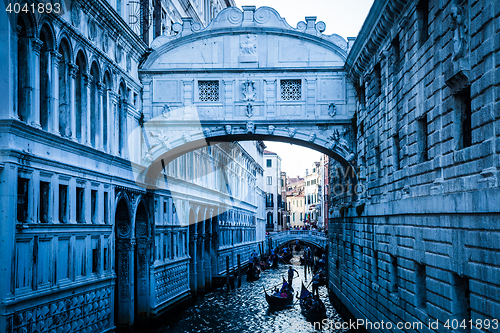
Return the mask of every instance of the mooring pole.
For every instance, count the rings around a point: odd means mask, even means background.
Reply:
[[[305,253],[304,254],[304,278],[306,282],[307,280],[307,259]]]
[[[238,287],[241,287],[241,263],[240,254],[238,254],[237,257],[238,274]]]
[[[226,256],[226,279],[227,291],[231,290],[230,289],[230,278],[229,261],[229,256]]]

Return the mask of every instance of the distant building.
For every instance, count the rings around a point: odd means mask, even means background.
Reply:
[[[305,190],[304,192],[305,200],[305,220],[306,224],[313,225],[318,225],[318,221],[322,219],[321,210],[321,198],[319,193],[320,175],[320,162],[313,162],[311,171],[313,172],[309,173],[309,169],[306,169],[306,175],[304,180],[305,182],[304,186]]]
[[[281,174],[281,158],[275,153],[264,149],[264,189],[266,193],[266,231],[281,231],[283,227],[282,213],[283,213],[282,197]]]
[[[281,210],[281,217],[280,221],[282,228],[282,230],[286,230],[290,228],[289,219],[286,203],[287,183],[287,179],[286,172],[282,171],[281,172],[280,176],[281,180],[280,182],[281,192],[279,196],[279,203]]]
[[[318,190],[318,194],[320,198],[321,202],[321,212],[322,218],[319,222],[319,227],[324,229],[328,229],[328,213],[329,191],[328,192],[329,184],[329,174],[328,170],[329,162],[329,156],[323,153],[320,160],[320,182]]]
[[[292,228],[296,226],[300,227],[304,225],[305,204],[304,199],[304,178],[300,178],[300,175],[295,178],[287,178],[287,187],[286,202],[288,214],[289,215],[290,225]]]

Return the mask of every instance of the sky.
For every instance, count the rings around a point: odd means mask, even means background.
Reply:
[[[326,29],[324,33],[329,35],[335,33],[345,38],[357,36],[374,0],[236,0],[237,5],[241,10],[241,6],[252,5],[257,7],[266,6],[272,7],[277,10],[280,15],[285,18],[288,24],[295,28],[299,21],[304,21],[306,16],[316,16],[318,21],[322,21],[326,23]],[[320,153],[310,149],[299,146],[286,143],[274,142],[265,141],[266,149],[276,153],[282,158],[282,171],[285,171],[289,177],[305,176],[305,168],[312,169],[312,163],[320,160]]]
[[[266,6],[276,9],[281,16],[285,18],[288,24],[295,28],[299,21],[305,21],[305,16],[316,16],[318,21],[322,21],[326,23],[326,29],[324,33],[329,35],[335,33],[345,38],[350,37],[356,37],[366,17],[374,0],[236,0],[237,5],[241,10],[241,6],[253,5],[257,7]]]

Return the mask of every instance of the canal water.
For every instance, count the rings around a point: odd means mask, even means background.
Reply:
[[[320,296],[326,306],[328,323],[319,329],[319,322],[314,329],[313,324],[306,321],[305,317],[301,314],[298,302],[294,296],[294,304],[286,308],[275,310],[270,309],[265,299],[263,287],[270,288],[282,283],[282,278],[287,276],[288,265],[280,264],[279,268],[263,271],[259,280],[252,282],[246,282],[246,275],[242,275],[242,287],[229,291],[219,289],[199,297],[193,305],[170,320],[162,326],[154,331],[155,333],[208,332],[285,332],[289,333],[302,332],[346,332],[347,330],[338,329],[342,320],[329,301],[326,287],[320,287]],[[306,286],[312,279],[311,273],[307,272],[307,279],[304,278],[304,267],[299,265],[299,258],[296,254],[292,260],[292,267],[299,272],[299,277],[294,277],[293,286],[295,292],[300,292],[302,280]],[[309,290],[313,290],[310,285]]]

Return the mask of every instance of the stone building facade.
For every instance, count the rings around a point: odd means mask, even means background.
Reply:
[[[239,254],[245,260],[256,247],[258,239],[264,240],[264,199],[262,189],[262,143],[255,141],[238,144],[213,145],[189,152],[165,165],[163,175],[169,185],[148,190],[134,177],[137,166],[133,161],[137,148],[133,140],[134,130],[141,128],[143,116],[143,85],[138,76],[139,63],[148,50],[148,34],[176,34],[167,25],[189,15],[200,26],[206,25],[221,9],[235,4],[231,1],[195,1],[193,7],[186,1],[163,1],[149,5],[161,5],[160,31],[133,21],[136,3],[131,1],[93,1],[89,3],[61,3],[61,15],[34,15],[2,11],[3,33],[0,37],[2,45],[1,87],[5,97],[0,102],[0,209],[1,213],[0,240],[0,332],[38,331],[101,332],[131,325],[160,315],[176,303],[211,285],[211,276],[226,270],[222,262],[229,255],[232,268]],[[253,183],[253,191],[249,194],[247,182]]]
[[[281,207],[282,196],[281,177],[281,157],[272,151],[264,150],[264,180],[265,182],[264,189],[266,193],[266,231],[281,231],[283,228],[283,219],[282,217],[283,211]]]
[[[495,332],[499,327],[480,325],[482,321],[498,319],[500,311],[499,256],[500,244],[498,240],[500,209],[499,169],[500,136],[499,69],[500,5],[498,1],[474,0],[375,1],[346,62],[346,69],[357,89],[358,104],[356,113],[357,165],[358,183],[354,190],[336,194],[332,191],[336,184],[349,185],[342,173],[337,173],[335,162],[330,163],[330,190],[334,200],[330,208],[330,288],[347,310],[357,318],[375,322],[383,320],[395,324],[391,330],[367,326],[369,332],[399,331],[395,323],[424,323],[403,331],[420,332],[443,332],[454,319],[465,326],[449,330],[455,332]],[[439,328],[429,326],[429,321],[440,321]]]
[[[302,227],[303,225],[305,209],[304,190],[304,179],[297,175],[297,178],[287,178],[287,193],[286,197],[287,207],[291,227]]]

